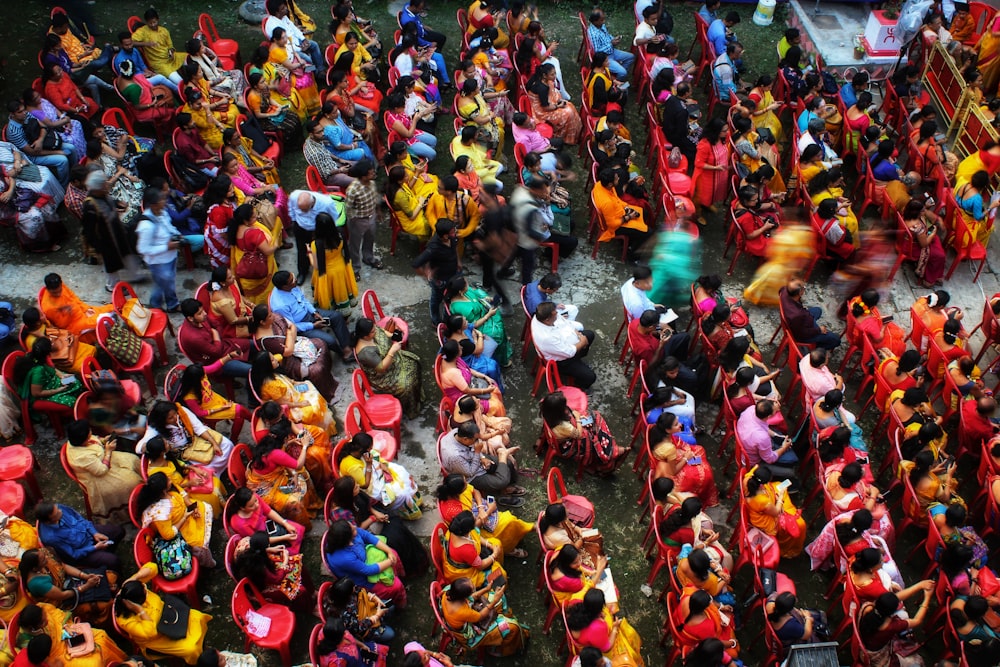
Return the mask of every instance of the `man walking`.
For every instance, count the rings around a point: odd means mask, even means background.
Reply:
[[[366,158],[360,160],[351,167],[348,173],[354,180],[345,192],[349,255],[357,278],[359,276],[361,262],[377,270],[384,268],[381,260],[374,255],[374,238],[377,215],[378,192],[374,182],[376,175],[374,162]]]
[[[428,243],[424,251],[411,263],[411,267],[423,273],[427,279],[431,290],[429,302],[431,320],[435,326],[441,322],[441,307],[444,289],[450,279],[461,271],[455,246],[457,241],[457,227],[454,221],[440,218],[435,225],[435,234]]]
[[[153,308],[163,308],[169,313],[178,312],[180,304],[176,292],[176,267],[177,251],[184,241],[179,231],[174,227],[166,210],[166,202],[162,189],[150,187],[145,190],[143,197],[143,211],[136,229],[138,250],[150,270],[153,283],[149,304]]]

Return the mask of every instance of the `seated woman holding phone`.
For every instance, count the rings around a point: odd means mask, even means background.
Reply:
[[[513,615],[508,607],[505,594],[507,586],[505,578],[499,578],[476,589],[469,578],[461,577],[445,588],[439,601],[443,617],[452,632],[460,635],[467,647],[474,650],[486,646],[493,656],[510,656],[519,653],[526,648],[529,632]]]

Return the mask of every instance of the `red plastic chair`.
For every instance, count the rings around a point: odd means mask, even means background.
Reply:
[[[569,494],[562,474],[559,468],[553,467],[548,473],[546,480],[547,500],[551,504],[562,502],[567,498],[571,499],[573,503],[586,510],[589,510],[590,519],[582,524],[578,524],[582,528],[592,528],[597,517],[593,504],[586,497],[575,494]]]
[[[234,581],[238,581],[234,574],[233,566],[235,559],[235,550],[242,536],[236,535],[231,535],[227,541],[224,553],[224,566],[226,571]]]
[[[9,516],[15,515],[23,519],[25,518],[24,506],[25,504],[25,489],[15,482],[4,481],[0,481],[0,510]]]
[[[322,178],[317,168],[309,164],[306,168],[306,180],[308,189],[315,192],[325,193],[329,193],[329,190]]]
[[[350,403],[345,412],[345,431],[350,436],[363,432],[371,436],[374,442],[373,447],[379,454],[383,461],[393,461],[399,449],[399,441],[393,434],[374,425],[364,406],[358,400]]]
[[[142,338],[155,340],[157,346],[159,363],[162,365],[167,363],[167,353],[164,332],[167,328],[176,339],[175,330],[167,315],[163,310],[156,308],[147,308],[150,312],[150,319],[149,324]],[[129,299],[138,297],[134,289],[128,282],[120,281],[114,285],[112,293],[112,303],[115,311],[124,318],[123,311],[125,305]]]
[[[210,49],[216,53],[224,69],[240,69],[241,61],[238,42],[236,40],[220,38],[212,17],[206,13],[201,13],[198,19],[199,30],[204,36]]]
[[[233,620],[246,637],[244,650],[248,651],[251,644],[264,649],[276,650],[280,653],[283,665],[287,667],[291,666],[290,645],[296,624],[295,613],[285,606],[267,602],[253,584],[244,578],[236,584],[231,601],[231,608]],[[251,610],[270,619],[269,631],[263,637],[251,634],[248,624],[248,618]]]
[[[252,458],[252,453],[250,447],[244,443],[235,444],[228,461],[227,471],[232,484],[237,487],[241,487],[246,485],[246,470]]]
[[[380,327],[385,329],[390,319],[394,320],[396,328],[402,333],[401,346],[406,349],[409,337],[409,329],[408,325],[402,318],[390,316],[386,316],[380,303],[377,293],[373,290],[369,289],[362,294],[361,301],[362,312],[365,317],[374,321]]]
[[[37,439],[37,434],[31,419],[32,411],[47,416],[55,432],[57,439],[65,438],[60,416],[40,408],[29,408],[29,401],[21,399],[13,380],[13,369],[17,360],[25,355],[24,351],[14,350],[4,360],[0,372],[9,394],[19,405],[21,413],[21,421],[25,436],[25,444],[30,445],[34,444]]]
[[[141,485],[133,489],[130,495],[128,503],[128,511],[130,519],[136,528],[142,528],[142,512],[139,511],[138,504],[138,497],[142,487]]]
[[[192,569],[188,574],[176,580],[171,581],[158,574],[151,582],[152,586],[162,593],[185,597],[193,607],[198,607],[200,602],[197,591],[197,584],[200,571],[200,565],[198,559],[192,559]],[[154,530],[150,527],[145,527],[140,529],[133,543],[133,552],[136,564],[143,564],[153,562],[154,558],[152,548],[150,544],[155,535]]]
[[[446,524],[439,522],[433,527],[430,539],[430,549],[429,547],[431,561],[434,566],[436,573],[436,582],[445,583],[444,570],[443,566],[445,557],[444,552],[444,541],[448,530]]]
[[[945,276],[945,280],[949,280],[960,263],[965,259],[979,264],[972,282],[977,282],[986,262],[987,256],[986,248],[978,241],[974,239],[973,235],[961,213],[958,210],[953,196],[945,199],[946,209],[945,218],[951,226],[954,240],[951,245],[956,251],[956,255]]]
[[[437,581],[432,581],[429,586],[429,603],[434,615],[434,620],[432,625],[431,634],[432,639],[436,634],[440,628],[442,635],[438,647],[438,652],[444,652],[449,645],[454,641],[461,646],[464,645],[464,638],[449,627],[444,619],[440,603],[442,596],[442,585]]]
[[[376,429],[392,430],[397,441],[401,441],[401,423],[403,415],[401,404],[397,398],[389,394],[377,394],[373,392],[367,377],[361,369],[355,369],[352,374],[352,385],[355,399],[364,409]]]
[[[34,473],[35,459],[30,449],[21,444],[13,444],[0,448],[0,480],[7,482],[25,482],[34,499],[39,501],[44,497]]]
[[[152,369],[154,354],[152,346],[143,341],[139,360],[131,366],[125,366],[115,359],[115,364],[120,372],[131,373],[140,373],[144,379],[151,396],[156,396],[156,387]],[[99,317],[97,321],[97,337],[100,347],[111,355],[106,348],[107,336],[114,322],[113,318],[106,314]]]

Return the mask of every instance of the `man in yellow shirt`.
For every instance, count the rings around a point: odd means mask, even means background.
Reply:
[[[108,46],[103,50],[82,42],[69,28],[69,19],[65,13],[59,12],[53,15],[49,32],[56,35],[60,38],[62,47],[74,64],[79,65],[88,65],[91,72],[95,72],[110,64],[112,51]]]
[[[158,12],[150,7],[144,14],[145,24],[136,30],[132,36],[134,46],[141,48],[148,65],[153,71],[166,77],[178,85],[182,85],[182,80],[177,71],[180,66],[184,64],[187,56],[186,52],[179,52],[175,51],[169,31],[161,26]]]

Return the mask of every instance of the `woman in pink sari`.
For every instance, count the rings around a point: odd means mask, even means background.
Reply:
[[[298,554],[306,531],[303,525],[284,518],[272,508],[261,498],[244,486],[234,492],[231,503],[233,507],[232,514],[226,517],[229,529],[237,535],[248,537],[259,531],[268,532],[272,545],[284,544],[292,556]],[[273,529],[269,532],[268,523],[273,524]]]
[[[455,403],[465,394],[478,396],[483,410],[487,415],[495,417],[505,416],[506,412],[500,391],[495,381],[480,372],[472,370],[460,356],[460,348],[457,341],[449,339],[442,345],[439,366],[439,384],[445,396]]]
[[[726,199],[728,182],[730,147],[727,139],[729,128],[722,119],[716,118],[709,121],[697,146],[696,161],[692,179],[694,183],[694,201],[699,209],[698,223],[702,225],[706,224],[704,214],[705,208],[716,213],[715,203]]]
[[[234,154],[228,152],[223,155],[220,173],[228,176],[235,187],[247,197],[262,197],[272,192],[275,198],[274,203],[283,222],[288,219],[287,210],[287,194],[278,184],[266,184],[256,179],[242,163],[238,160]]]

